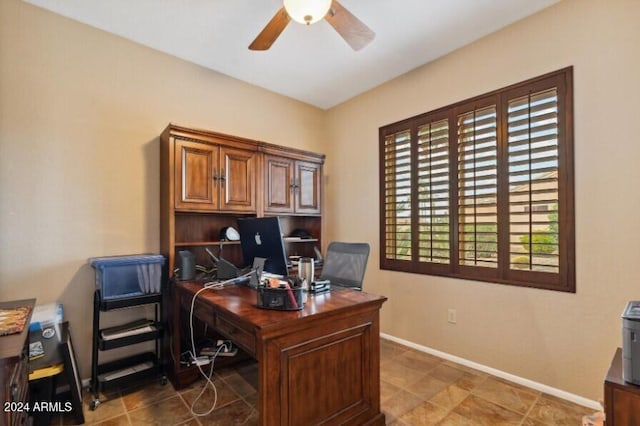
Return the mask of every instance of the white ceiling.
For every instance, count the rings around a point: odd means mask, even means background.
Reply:
[[[282,5],[282,0],[24,0],[30,3],[158,50],[289,97],[326,109],[331,107],[555,3],[560,0],[340,0],[341,4],[373,30],[377,34],[373,42],[358,52],[353,51],[325,20],[308,27],[291,21],[269,51],[250,51],[247,47]]]

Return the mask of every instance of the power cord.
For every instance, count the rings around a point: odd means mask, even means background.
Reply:
[[[251,269],[236,277],[232,278],[222,281],[214,281],[206,282],[204,285],[205,288],[214,289],[222,289],[226,287],[245,283],[250,282],[251,278],[250,278],[255,272],[256,274],[257,269]]]
[[[197,359],[194,336],[193,315],[195,302],[199,294],[206,290],[213,289],[221,289],[227,286],[237,284],[241,278],[245,278],[253,274],[253,270],[238,277],[220,282],[215,282],[207,283],[199,290],[193,296],[190,308],[190,320],[189,324],[190,328],[191,352],[192,361],[195,363],[202,376],[206,379],[206,382],[197,396],[193,401],[190,407],[191,414],[197,417],[202,417],[208,415],[216,409],[218,395],[216,386],[211,379],[214,369],[215,360],[221,350],[225,348],[225,345],[221,345],[210,359],[210,367],[208,375],[205,373]],[[214,393],[214,400],[210,409],[203,413],[197,413],[194,409],[195,405],[205,392],[208,385],[210,385]]]
[[[200,363],[196,362],[197,367],[201,373],[205,378],[207,383],[203,386],[201,390],[192,402],[190,406],[190,413],[197,417],[202,417],[208,415],[215,410],[217,403],[218,396],[217,389],[215,385],[211,379],[214,369],[214,365],[216,357],[223,348],[223,345],[217,349],[214,355],[210,359],[210,364],[209,373],[210,374],[206,375],[201,367]],[[195,406],[196,404],[204,394],[206,390],[208,385],[211,385],[214,393],[214,399],[212,405],[209,410],[203,413],[199,413],[195,411]]]

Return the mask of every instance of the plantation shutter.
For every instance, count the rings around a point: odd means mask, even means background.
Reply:
[[[460,114],[457,119],[458,189],[458,265],[497,268],[498,264],[498,167],[497,120],[496,105],[491,105]]]
[[[575,227],[573,143],[573,95],[572,68],[561,70],[379,128],[381,269],[460,278],[546,289],[575,292]]]
[[[420,125],[417,130],[418,150],[417,174],[418,184],[418,219],[419,261],[450,264],[450,207],[449,184],[450,180],[449,161],[449,126],[447,118],[436,122]]]
[[[557,88],[529,94],[508,101],[507,111],[509,191],[509,268],[514,269],[559,273],[559,224],[558,217],[559,195],[559,113]]]
[[[385,223],[384,227],[385,243],[384,251],[386,259],[397,260],[411,260],[412,250],[412,219],[411,176],[412,172],[411,153],[411,133],[408,129],[389,135],[385,138],[384,149],[384,211]]]

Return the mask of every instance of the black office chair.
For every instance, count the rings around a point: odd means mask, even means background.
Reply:
[[[362,284],[365,272],[370,249],[369,244],[365,243],[357,243],[331,242],[328,247],[324,261],[321,275],[321,279],[325,279],[330,281],[332,287],[335,286],[362,290]]]

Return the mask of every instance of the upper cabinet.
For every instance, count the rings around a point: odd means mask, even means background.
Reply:
[[[265,189],[264,194],[265,200],[264,211],[270,213],[317,215],[321,214],[321,195],[320,191],[321,177],[321,163],[298,160],[291,158],[273,155],[264,155],[264,177]]]
[[[256,183],[257,151],[216,144],[209,141],[198,141],[175,138],[175,208],[180,210],[203,211],[222,211],[252,213],[257,211]]]
[[[160,227],[161,253],[167,257],[168,270],[174,272],[178,251],[191,250],[201,266],[211,263],[205,248],[220,252],[224,248],[224,258],[240,265],[243,261],[239,242],[220,241],[220,230],[229,226],[237,227],[238,218],[279,215],[283,236],[290,236],[296,229],[304,229],[311,237],[303,239],[284,238],[288,255],[315,256],[315,246],[321,248],[322,226],[322,171],[325,155],[205,130],[193,129],[171,124],[161,134],[160,166]]]

